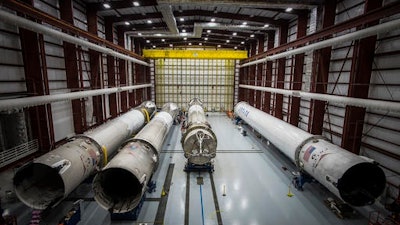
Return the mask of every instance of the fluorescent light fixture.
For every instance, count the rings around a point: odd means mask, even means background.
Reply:
[[[130,23],[126,21],[125,20],[125,25],[130,25]]]
[[[231,42],[229,41],[231,40],[226,40],[227,43]]]
[[[154,46],[153,44],[153,48],[156,48],[155,44]]]
[[[111,8],[110,4],[109,3],[105,3],[104,2],[103,7],[107,9]]]
[[[254,37],[256,35],[252,34],[251,33],[250,37]]]
[[[220,46],[222,45],[217,45],[218,48],[222,47]]]
[[[151,24],[153,22],[151,20],[147,20],[147,23]]]
[[[202,46],[202,43],[199,43],[200,46]]]
[[[186,30],[184,29],[181,31],[184,33],[186,33]]]
[[[237,49],[237,46],[235,46],[234,49]]]
[[[192,45],[192,43],[188,43],[188,45]]]
[[[231,35],[236,36],[238,34],[235,32]]]
[[[242,40],[241,44],[245,44],[244,40],[243,42]]]
[[[242,25],[247,25],[247,22],[243,22]]]
[[[185,18],[180,18],[180,22],[181,20],[183,23],[184,19]]]
[[[209,39],[206,37],[203,39],[206,41]]]
[[[146,40],[146,43],[150,43],[150,40]]]
[[[139,2],[135,1],[134,0],[133,4],[135,7],[140,6]]]
[[[184,37],[183,40],[187,40],[187,37]]]
[[[169,47],[173,47],[173,44],[169,44]]]
[[[215,22],[215,18],[211,18],[211,22]]]
[[[142,33],[138,33],[139,36],[142,36]]]
[[[265,24],[264,26],[265,28],[269,27],[269,24]]]
[[[162,42],[165,42],[165,39],[161,39]]]
[[[290,7],[288,9],[287,7],[285,11],[288,12],[290,12],[294,9]]]
[[[211,33],[211,30],[207,30],[207,33]]]

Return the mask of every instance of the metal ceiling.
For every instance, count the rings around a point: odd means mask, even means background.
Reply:
[[[295,19],[299,14],[306,13],[311,9],[323,3],[323,0],[314,0],[304,1],[290,0],[280,0],[262,1],[258,0],[246,1],[236,1],[173,0],[128,0],[112,1],[84,0],[88,3],[88,7],[92,7],[98,10],[98,15],[104,17],[104,19],[112,21],[118,29],[121,29],[131,36],[139,38],[145,43],[145,48],[164,47],[201,46],[244,49],[260,35],[264,35],[267,30],[276,30],[282,25],[286,24]],[[111,7],[105,8],[104,3],[106,3]],[[134,6],[135,1],[140,6]],[[292,9],[290,12],[287,11],[288,7]]]

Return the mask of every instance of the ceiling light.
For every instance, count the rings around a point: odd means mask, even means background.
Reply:
[[[226,40],[227,43],[231,42],[229,41],[231,40]]]
[[[187,40],[186,36],[185,38],[184,36],[183,40]]]
[[[215,22],[215,18],[213,18],[212,17],[211,22]]]
[[[173,44],[169,44],[169,47],[173,47]]]
[[[250,37],[254,37],[256,35],[252,34],[251,33]]]
[[[235,46],[234,49],[237,49],[237,46]]]
[[[192,43],[188,43],[188,45],[192,45]]]
[[[110,4],[109,3],[105,3],[104,2],[103,7],[107,9],[111,8]]]
[[[180,18],[180,21],[184,21],[184,18]]]
[[[147,23],[151,24],[153,22],[151,20],[147,20]]]
[[[140,6],[139,2],[135,1],[134,0],[133,4],[135,7]]]
[[[203,43],[199,43],[200,47],[202,44]]]
[[[150,40],[146,40],[146,43],[150,43]]]
[[[153,44],[153,48],[156,48],[155,44],[154,46]]]
[[[243,42],[242,40],[241,44],[245,44],[244,40]]]
[[[287,7],[285,11],[288,12],[290,12],[294,9],[290,7],[288,9]]]
[[[163,42],[165,42],[165,39],[160,40]]]
[[[130,25],[130,23],[126,21],[125,24],[126,25]]]
[[[207,30],[207,33],[211,33],[211,30]]]
[[[238,34],[235,32],[234,31],[233,36],[236,36]]]
[[[222,47],[220,46],[222,45],[217,45],[218,48]]]
[[[138,33],[139,36],[142,36],[142,33]]]
[[[243,22],[242,25],[247,25],[247,22]]]
[[[186,30],[184,29],[181,31],[184,33],[186,33]]]
[[[269,27],[269,24],[265,24],[264,26],[265,28]]]
[[[207,37],[203,39],[206,41],[209,39]]]

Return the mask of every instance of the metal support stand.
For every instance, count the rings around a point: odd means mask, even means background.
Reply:
[[[201,165],[197,165],[189,162],[187,162],[184,169],[185,172],[191,172],[206,171],[211,173],[214,172],[214,166],[211,162],[206,164]]]
[[[305,183],[311,183],[313,180],[313,178],[306,174],[299,172],[298,175],[294,175],[293,179],[292,177],[292,182],[295,188],[300,191],[303,191],[303,187]]]

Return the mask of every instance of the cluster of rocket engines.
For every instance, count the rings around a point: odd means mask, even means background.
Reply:
[[[21,167],[16,173],[14,179],[14,185],[16,194],[21,201],[30,207],[36,209],[44,209],[56,205],[66,197],[83,181],[91,175],[95,175],[92,184],[95,200],[104,208],[115,213],[123,213],[133,210],[139,203],[159,163],[159,154],[164,141],[179,111],[177,105],[173,103],[166,103],[157,114],[154,102],[147,101],[126,113],[92,130],[86,132],[71,139],[67,143]],[[300,129],[273,117],[245,103],[241,102],[235,106],[235,114],[246,122],[272,143],[294,162],[300,170],[310,175],[336,195],[349,204],[356,206],[371,204],[382,193],[385,186],[385,176],[382,170],[371,160],[351,153],[317,136],[312,135]],[[190,164],[199,165],[208,165],[216,155],[217,141],[216,136],[207,121],[200,99],[193,99],[189,104],[189,108],[186,114],[187,118],[182,127],[182,137],[181,141],[184,154]]]

